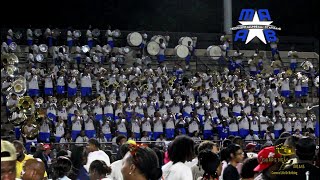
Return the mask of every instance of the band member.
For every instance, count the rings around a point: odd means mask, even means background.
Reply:
[[[68,29],[67,34],[67,44],[69,48],[70,51],[73,45],[73,34],[71,30],[72,29]]]
[[[174,138],[174,133],[175,123],[176,119],[175,121],[175,115],[174,117],[173,113],[170,113],[168,117],[165,120],[165,130],[166,138],[169,139],[169,140]]]
[[[152,136],[151,125],[151,120],[148,116],[144,116],[146,117],[142,118],[142,124],[141,122],[142,126],[142,131],[146,132],[149,139],[150,140]]]
[[[106,138],[108,142],[110,142],[112,138],[111,129],[111,122],[110,120],[112,119],[108,118],[104,118],[103,123],[101,126],[102,133],[103,133],[105,138]]]
[[[47,28],[44,34],[44,35],[46,39],[48,44],[47,44],[49,48],[53,46],[53,42],[51,29],[49,28]]]
[[[27,29],[27,42],[28,46],[32,46],[33,42],[33,33],[31,29]]]
[[[49,74],[45,77],[44,82],[45,80],[45,85],[44,94],[47,96],[53,96],[53,76],[50,74]]]
[[[145,54],[144,50],[146,46],[147,42],[147,38],[148,36],[145,32],[142,36],[142,43],[140,45],[140,49],[141,55],[144,55]]]
[[[64,95],[65,91],[65,82],[64,71],[60,71],[60,72],[56,81],[57,81],[57,85],[56,90],[58,95],[60,96]]]
[[[296,71],[297,65],[297,58],[296,60],[297,56],[297,51],[294,50],[295,47],[293,45],[291,48],[291,51],[288,52],[288,56],[290,59],[290,69],[294,72]]]
[[[163,39],[161,39],[163,38],[159,39],[160,45],[160,50],[158,54],[158,62],[160,65],[163,61],[164,63],[165,58],[165,54],[166,44],[165,44]]]
[[[36,135],[34,139],[27,138],[27,135],[36,133],[37,132],[39,127],[38,125],[34,125],[32,120],[27,120],[26,123],[27,123],[26,126],[25,125],[23,129],[20,130],[24,133],[22,133],[22,137],[24,138],[26,142],[25,147],[28,153],[29,151],[30,153],[30,147],[32,143],[37,143],[37,139],[38,133],[37,136]]]
[[[135,138],[138,140],[140,140],[141,136],[140,132],[141,134],[140,126],[141,128],[141,125],[140,118],[136,116],[134,116],[131,124],[131,132],[135,134]]]
[[[85,135],[89,138],[95,138],[96,136],[96,132],[94,124],[93,117],[92,115],[86,115],[84,116],[85,128]]]
[[[72,125],[72,129],[71,136],[73,140],[74,141],[75,141],[77,137],[80,133],[80,132],[82,129],[83,121],[83,117],[81,116],[79,111],[77,110],[75,110],[74,113],[75,115],[71,117]]]
[[[85,71],[83,74],[82,72],[80,76],[81,80],[81,96],[83,97],[87,97],[92,95],[92,84],[91,75],[87,72]]]
[[[114,41],[112,35],[111,27],[109,26],[107,31],[106,34],[107,39],[107,43],[112,49],[114,46]]]
[[[125,119],[123,118],[121,119],[119,119],[117,123],[117,129],[119,133],[119,134],[126,135],[124,136],[128,137],[127,130],[126,126],[127,128],[127,123]]]
[[[188,46],[187,46],[189,50],[188,56],[185,58],[186,65],[186,69],[189,69],[190,62],[191,58],[191,56],[194,50],[193,49],[194,47],[190,44],[193,42],[189,41],[188,42]]]
[[[91,29],[91,26],[89,26],[89,28],[86,33],[87,41],[88,45],[90,48],[90,50],[93,46],[93,41]]]
[[[39,75],[36,74],[36,70],[34,69],[32,69],[31,75],[29,79],[27,79],[28,83],[28,92],[29,96],[34,97],[34,96],[38,97],[39,95],[39,84],[38,82],[40,79]]]
[[[163,127],[164,121],[160,115],[160,114],[156,112],[155,115],[155,117],[153,119],[153,126],[154,124],[153,133],[153,139],[155,140],[160,136],[158,135],[163,134]]]
[[[41,123],[40,126],[39,139],[42,143],[43,142],[49,143],[50,141],[50,129],[49,120],[46,118],[44,118]]]
[[[278,49],[277,44],[279,41],[278,37],[276,40],[277,41],[270,42],[270,44],[272,55],[273,60],[276,53],[277,54],[279,55],[279,53]]]
[[[55,134],[54,134],[56,139],[55,139],[56,141],[54,142],[60,142],[60,140],[65,133],[65,124],[62,118],[58,117],[58,121],[56,125],[55,126]]]
[[[9,29],[7,35],[7,45],[9,46],[13,41],[13,33],[12,29]]]

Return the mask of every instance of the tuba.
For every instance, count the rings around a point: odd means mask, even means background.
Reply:
[[[73,36],[76,38],[80,38],[81,36],[81,31],[79,30],[74,30],[73,32]]]
[[[30,96],[24,96],[18,99],[18,106],[17,104],[18,109],[27,115],[31,115],[34,111],[34,104],[35,104],[33,100]]]
[[[26,80],[23,76],[19,76],[18,79],[15,80],[11,85],[11,92],[17,95],[18,96],[23,96],[25,93],[27,89]]]
[[[8,118],[9,122],[13,124],[14,126],[18,126],[22,124],[27,118],[27,116],[23,113],[21,113],[13,112],[12,116],[11,116]]]
[[[8,76],[13,78],[15,75],[16,73],[17,75],[18,69],[16,66],[12,65],[8,65],[7,67],[6,65],[6,72]]]
[[[309,61],[305,60],[307,61],[305,61],[301,64],[302,68],[306,71],[309,71],[311,67],[311,70],[313,68],[313,64]]]
[[[39,47],[40,52],[45,53],[48,51],[48,46],[45,44],[40,44]]]

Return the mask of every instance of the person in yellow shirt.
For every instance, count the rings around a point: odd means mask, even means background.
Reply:
[[[21,173],[23,169],[23,166],[27,160],[32,159],[34,159],[33,156],[25,154],[23,151],[24,147],[21,141],[16,140],[14,141],[13,142],[14,146],[16,149],[17,154],[16,169],[16,178],[21,178]],[[45,171],[44,175],[44,179],[43,180],[49,179],[47,178],[47,174]]]

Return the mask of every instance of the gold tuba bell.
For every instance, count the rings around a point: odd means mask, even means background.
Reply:
[[[18,103],[17,107],[20,108],[18,109],[27,115],[31,115],[34,111],[34,104],[35,104],[33,100],[30,96],[24,96],[18,99]]]

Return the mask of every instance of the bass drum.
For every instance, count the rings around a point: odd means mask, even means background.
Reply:
[[[181,45],[188,46],[188,42],[190,41],[191,42],[191,46],[193,46],[193,42],[192,38],[188,37],[181,37],[179,40],[179,44]]]
[[[147,45],[147,52],[151,55],[157,55],[159,53],[160,49],[160,47],[158,43],[154,41],[150,41]]]
[[[128,44],[131,46],[139,46],[142,42],[142,35],[140,33],[136,32],[131,32],[133,33],[128,34],[127,39]]]
[[[189,52],[189,50],[187,46],[183,45],[177,45],[174,50],[176,55],[180,58],[186,58],[188,56]]]
[[[220,47],[218,46],[209,46],[207,49],[207,55],[211,57],[211,58],[216,60],[220,58],[222,55],[222,51]]]

